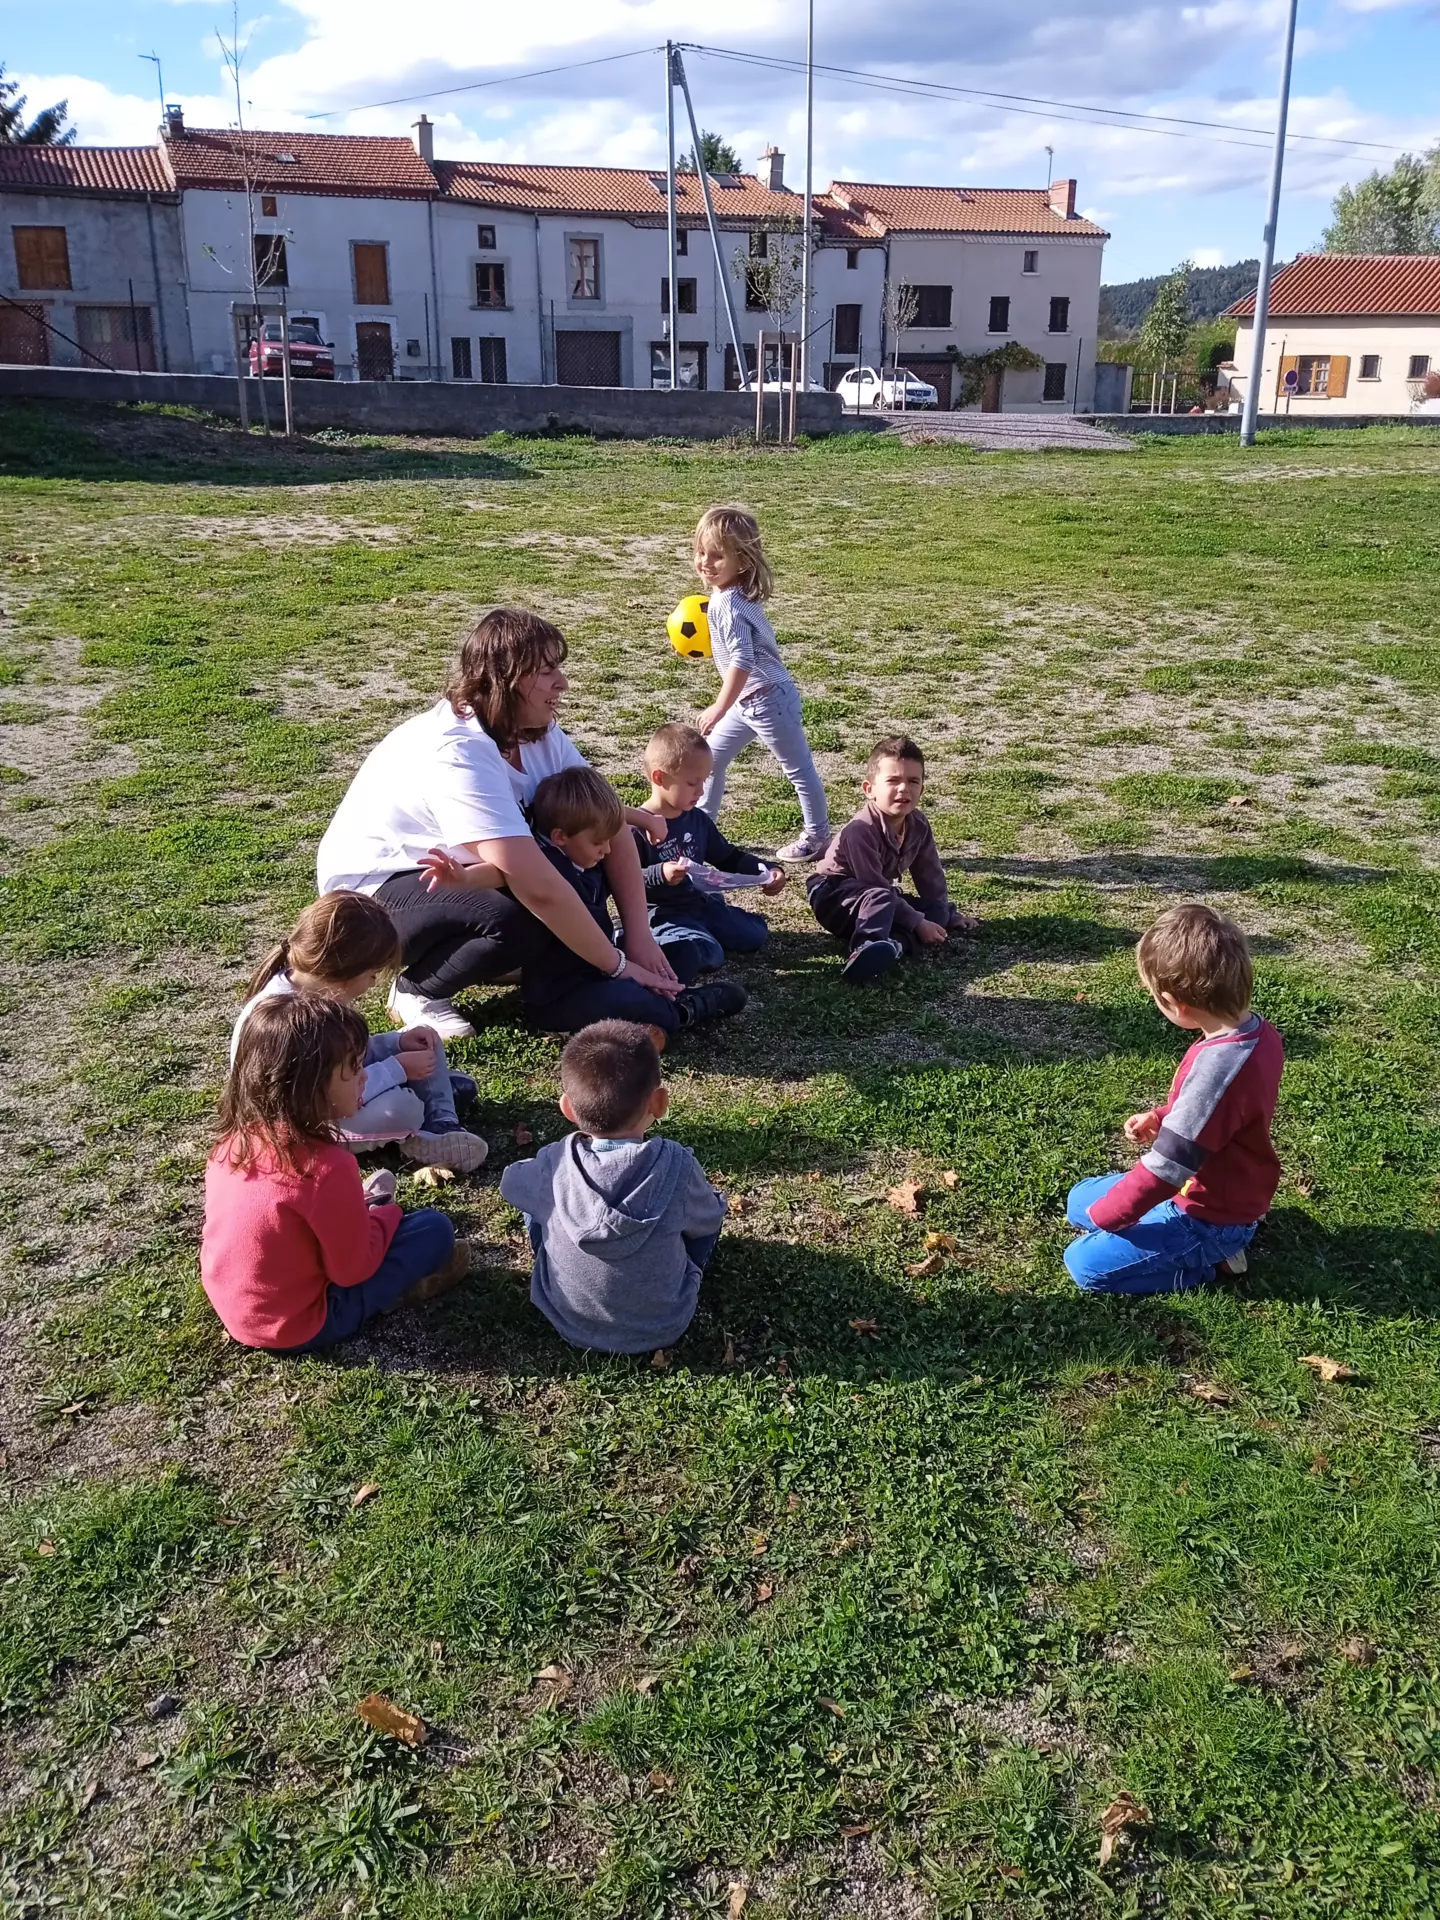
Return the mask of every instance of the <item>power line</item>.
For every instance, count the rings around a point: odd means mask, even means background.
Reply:
[[[617,62],[663,51],[663,47],[657,45],[634,49],[615,54],[570,62],[546,68],[430,90],[410,96],[401,96],[328,110],[303,116],[311,121],[400,104],[420,104],[438,98],[546,77]]]
[[[848,82],[876,90],[924,98],[970,98],[985,104],[999,102],[1014,103],[993,110],[1025,113],[1031,117],[1043,117],[1033,109],[1067,109],[1067,117],[1077,113],[1111,117],[1109,121],[1083,120],[1077,124],[1115,124],[1117,119],[1142,122],[1140,126],[1120,130],[1162,133],[1170,137],[1199,137],[1171,133],[1171,128],[1194,128],[1220,132],[1257,134],[1269,141],[1274,129],[1163,114],[1148,110],[1135,110],[973,88],[817,63],[817,70]],[[697,53],[783,72],[804,72],[804,63],[798,60],[690,43]],[[1288,139],[1332,146],[1361,147],[1387,153],[1403,151],[1394,145],[1339,136],[1312,135],[1291,132]],[[1223,143],[1251,147],[1251,141]]]

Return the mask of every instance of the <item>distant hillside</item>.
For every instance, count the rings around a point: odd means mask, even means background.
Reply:
[[[1192,269],[1189,284],[1192,319],[1199,321],[1216,318],[1235,301],[1254,290],[1259,276],[1259,260],[1246,260],[1228,266]],[[1101,287],[1099,317],[1101,335],[1108,338],[1126,338],[1138,332],[1166,275]]]

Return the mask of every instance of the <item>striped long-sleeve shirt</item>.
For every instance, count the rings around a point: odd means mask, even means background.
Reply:
[[[1235,1031],[1199,1040],[1185,1052],[1165,1103],[1153,1111],[1160,1122],[1159,1133],[1136,1166],[1089,1210],[1094,1226],[1110,1230],[1132,1225],[1154,1206],[1173,1197],[1182,1209],[1218,1225],[1235,1225],[1256,1222],[1270,1209],[1280,1176],[1280,1163],[1269,1134],[1283,1067],[1283,1045],[1276,1029],[1253,1012]]]

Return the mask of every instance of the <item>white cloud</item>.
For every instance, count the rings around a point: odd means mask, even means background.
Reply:
[[[1193,265],[1198,268],[1209,268],[1218,267],[1225,264],[1225,253],[1223,248],[1216,247],[1212,248],[1196,248],[1191,255]]]

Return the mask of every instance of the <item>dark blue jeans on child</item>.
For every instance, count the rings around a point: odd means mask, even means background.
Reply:
[[[1187,1290],[1214,1279],[1218,1264],[1249,1245],[1258,1224],[1222,1225],[1206,1221],[1168,1201],[1158,1204],[1132,1225],[1115,1231],[1094,1228],[1088,1208],[1126,1176],[1115,1173],[1084,1179],[1070,1189],[1066,1218],[1083,1233],[1064,1250],[1065,1265],[1076,1283],[1083,1291],[1148,1294]]]
[[[369,1279],[354,1286],[328,1285],[326,1318],[320,1330],[303,1345],[282,1351],[299,1355],[323,1349],[353,1337],[369,1319],[390,1311],[413,1284],[442,1267],[454,1251],[456,1235],[450,1217],[435,1208],[406,1212],[379,1267]]]
[[[720,895],[702,895],[690,888],[691,897],[673,911],[660,904],[650,909],[651,929],[659,946],[667,950],[675,944],[694,943],[698,951],[700,971],[710,971],[723,966],[727,954],[749,955],[760,951],[768,942],[769,926],[764,916],[736,907]]]

